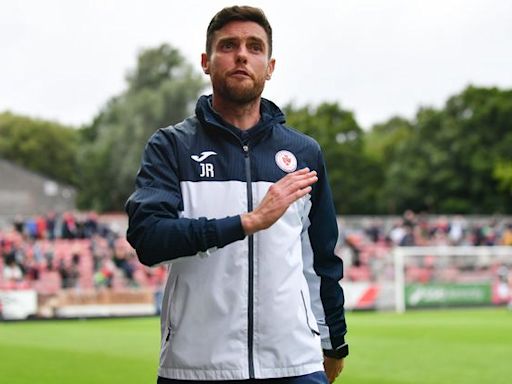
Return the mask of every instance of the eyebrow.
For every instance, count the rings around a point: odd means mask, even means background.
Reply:
[[[236,41],[240,41],[241,39],[237,37],[232,37],[228,36],[219,38],[217,44],[219,44],[225,42]],[[265,40],[260,38],[261,37],[253,36],[249,36],[246,40],[249,42],[256,42],[260,43],[265,44]]]
[[[265,43],[265,40],[255,36],[250,36],[247,40],[251,42],[254,42]]]

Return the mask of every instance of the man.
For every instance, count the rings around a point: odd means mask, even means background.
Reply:
[[[140,261],[147,265],[170,262],[162,309],[162,338],[158,383],[228,382],[325,383],[334,380],[343,368],[343,359],[349,352],[345,341],[344,296],[338,282],[342,275],[342,261],[333,254],[338,232],[333,204],[320,148],[313,139],[284,126],[284,116],[275,105],[261,97],[265,82],[271,78],[275,64],[272,54],[272,30],[263,12],[257,8],[236,6],[223,9],[212,19],[207,31],[206,51],[201,58],[203,71],[211,77],[213,95],[200,97],[194,115],[176,126],[158,130],[148,141],[136,182],[137,189],[128,200],[126,207],[129,217],[128,240],[137,251]]]

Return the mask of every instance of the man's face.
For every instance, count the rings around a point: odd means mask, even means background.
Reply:
[[[234,21],[227,24],[222,28],[215,32],[210,57],[205,54],[202,55],[202,66],[205,73],[210,74],[214,94],[214,98],[219,97],[225,101],[237,104],[247,104],[259,98],[263,90],[265,81],[269,80],[274,68],[275,60],[268,57],[269,49],[265,30],[255,22],[239,21]]]

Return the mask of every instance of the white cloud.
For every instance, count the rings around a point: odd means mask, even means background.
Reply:
[[[354,111],[359,122],[365,127],[399,113],[411,118],[419,105],[442,105],[446,98],[470,84],[512,88],[512,2],[505,0],[386,0],[303,1],[285,2],[259,0],[250,3],[264,9],[274,28],[274,50],[277,61],[276,72],[264,95],[280,104],[293,100],[300,104],[336,101]],[[3,2],[0,6],[0,42],[2,62],[0,74],[0,111],[7,109],[26,114],[77,124],[89,122],[105,102],[124,88],[124,76],[135,64],[136,54],[140,49],[168,42],[176,47],[199,69],[199,54],[203,51],[206,27],[213,14],[229,2],[190,0],[183,2],[159,0],[145,1],[83,1],[79,2],[23,0],[19,2]]]

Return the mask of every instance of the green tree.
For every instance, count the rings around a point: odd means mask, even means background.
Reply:
[[[11,161],[30,170],[47,176],[55,180],[71,185],[76,185],[78,181],[76,154],[79,143],[79,137],[78,130],[53,122],[30,118],[5,112],[0,114],[0,157]]]
[[[386,193],[386,184],[384,181],[384,176],[389,170],[400,149],[414,134],[413,127],[409,120],[396,116],[383,123],[374,125],[371,130],[365,133],[365,145],[364,152],[366,156],[379,166],[380,172],[379,185],[375,185],[375,190],[373,194],[375,197],[375,211],[372,213],[386,213],[395,211],[397,202],[395,197],[396,193]],[[399,187],[399,183],[391,185]],[[388,177],[392,176],[388,173]]]
[[[498,181],[499,185],[499,189],[507,194],[509,194],[512,199],[512,161],[498,160],[495,165],[493,173],[494,178]]]
[[[414,128],[411,122],[403,117],[395,116],[386,121],[386,122],[374,125],[371,130],[365,133],[365,154],[379,163],[389,163],[396,156],[396,152],[400,146],[414,134]]]
[[[196,73],[177,50],[166,44],[156,48],[144,50],[139,54],[136,68],[127,75],[128,90],[111,99],[91,124],[82,131],[82,137],[86,144],[80,154],[80,162],[82,166],[82,185],[79,201],[80,206],[101,210],[120,210],[134,187],[133,183],[140,161],[144,145],[150,135],[158,129],[180,121],[190,114],[199,93],[205,86],[200,74]]]
[[[336,209],[339,214],[369,213],[375,211],[375,195],[377,187],[382,180],[382,173],[378,163],[364,154],[364,131],[360,128],[351,112],[344,110],[336,103],[324,103],[315,108],[308,106],[296,109],[290,105],[285,108],[287,119],[287,124],[303,132],[316,139],[322,148],[326,163]]]
[[[463,92],[450,98],[442,110],[427,108],[420,109],[413,124],[412,134],[405,137],[397,146],[386,167],[386,181],[383,189],[382,202],[392,202],[396,213],[409,208],[419,211],[424,210],[437,213],[507,213],[512,212],[510,165],[512,165],[512,92],[499,90],[495,88],[480,88],[469,86]]]

